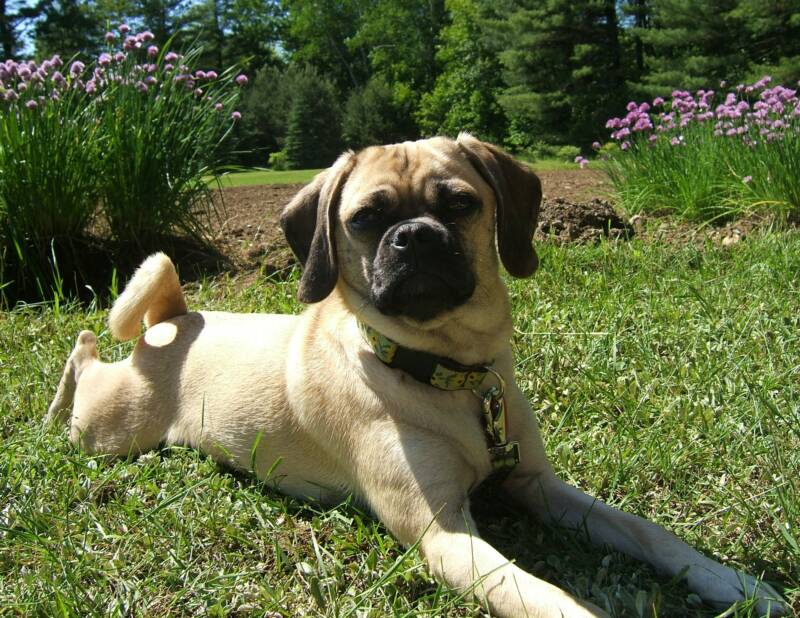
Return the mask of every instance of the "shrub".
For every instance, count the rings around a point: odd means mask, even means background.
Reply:
[[[77,59],[66,67],[57,55],[41,63],[0,62],[0,289],[13,280],[16,291],[29,290],[43,294],[62,277],[76,279],[70,271],[81,271],[88,225],[101,213],[116,243],[134,245],[146,252],[171,233],[201,236],[203,215],[214,206],[207,178],[220,172],[225,159],[224,141],[240,113],[233,110],[238,94],[234,84],[245,85],[248,79],[231,69],[221,75],[192,70],[199,52],[193,49],[184,56],[156,48],[148,31],[134,35],[125,24],[118,34],[106,33],[109,48],[89,67]],[[113,48],[117,39],[122,39],[121,49]]]
[[[657,98],[651,103],[629,102],[627,116],[609,119],[607,124],[618,147],[608,161],[608,172],[624,207],[630,212],[666,210],[693,220],[706,221],[727,217],[747,211],[766,208],[779,214],[800,210],[800,101],[795,90],[779,86],[769,87],[770,77],[765,77],[751,85],[741,85],[721,98],[713,90],[700,90],[694,96],[685,91],[673,91],[670,101]]]

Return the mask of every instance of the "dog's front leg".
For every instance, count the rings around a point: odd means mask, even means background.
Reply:
[[[705,601],[715,606],[726,608],[739,601],[756,598],[759,615],[782,615],[788,612],[788,606],[771,586],[751,576],[722,565],[706,557],[657,524],[610,507],[562,481],[549,469],[537,474],[511,476],[506,483],[506,488],[539,518],[553,524],[586,530],[592,542],[600,546],[607,546],[653,565],[658,570],[671,576],[684,572],[690,588]]]
[[[440,514],[421,538],[420,548],[434,576],[457,590],[466,592],[475,597],[490,610],[491,615],[501,617],[537,617],[548,618],[602,616],[607,615],[592,604],[579,601],[564,591],[520,569],[479,536],[466,506],[457,513]]]
[[[511,618],[539,617],[548,618],[606,616],[601,610],[587,603],[580,602],[564,591],[527,573],[515,565],[480,537],[470,512],[466,492],[469,486],[469,477],[458,454],[453,452],[449,443],[409,432],[388,438],[383,443],[373,442],[362,469],[370,471],[361,478],[363,493],[375,514],[404,545],[417,543],[434,576],[456,590],[477,598],[490,610],[492,616]],[[408,457],[414,452],[425,456]]]

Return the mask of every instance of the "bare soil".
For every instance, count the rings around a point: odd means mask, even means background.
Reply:
[[[734,222],[721,227],[704,228],[663,217],[626,216],[610,200],[610,186],[603,172],[577,169],[538,172],[543,184],[543,199],[536,236],[539,241],[562,243],[594,243],[604,239],[622,241],[638,236],[644,240],[674,244],[694,244],[701,246],[708,242],[726,246],[742,241],[756,229],[769,224],[768,220],[753,218]],[[269,274],[284,272],[295,260],[284,239],[278,221],[283,208],[303,185],[273,185],[229,188],[222,191],[223,204],[222,217],[212,228],[213,246],[229,260],[228,267],[236,271]]]

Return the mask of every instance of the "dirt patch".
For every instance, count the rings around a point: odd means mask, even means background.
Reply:
[[[601,239],[622,241],[635,236],[647,241],[675,244],[694,244],[700,246],[709,243],[726,246],[741,242],[758,229],[763,229],[772,223],[766,218],[751,217],[719,227],[688,224],[669,217],[629,217],[618,209],[609,198],[611,187],[605,175],[597,170],[577,170],[539,171],[544,195],[536,237],[544,242],[577,243],[597,242]],[[220,219],[212,228],[213,243],[218,252],[226,257],[232,271],[254,275],[270,275],[288,272],[295,260],[285,241],[279,225],[279,217],[282,210],[303,185],[252,186],[223,189],[224,204]]]
[[[575,202],[560,197],[544,200],[540,212],[536,235],[539,240],[554,240],[559,243],[570,242],[596,242],[603,237],[616,240],[630,238],[634,233],[634,227],[616,212],[609,202],[596,198],[586,202]]]
[[[228,258],[236,271],[258,271],[265,274],[286,272],[295,260],[285,241],[278,222],[282,209],[304,185],[252,186],[229,188],[222,191],[224,207],[221,212],[221,220],[214,225],[212,236],[216,249]],[[603,173],[592,170],[560,170],[539,172],[543,183],[544,199],[540,219],[540,235],[553,236],[563,241],[591,241],[603,236],[617,237],[617,231],[630,228],[608,203],[596,198],[609,192],[609,186]]]

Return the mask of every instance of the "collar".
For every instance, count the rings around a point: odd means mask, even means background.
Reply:
[[[377,357],[387,366],[404,371],[417,380],[443,390],[451,391],[458,390],[473,390],[480,386],[490,369],[491,362],[478,365],[464,365],[452,359],[404,347],[359,320],[359,328]]]
[[[445,391],[470,390],[480,399],[487,445],[493,472],[489,477],[501,481],[520,461],[519,443],[507,440],[508,421],[504,391],[505,385],[501,376],[490,367],[491,363],[468,366],[448,358],[404,347],[378,332],[373,328],[358,320],[360,330],[378,358],[387,366],[402,370],[421,382]],[[489,372],[497,378],[498,386],[491,386],[481,395],[477,389]]]

